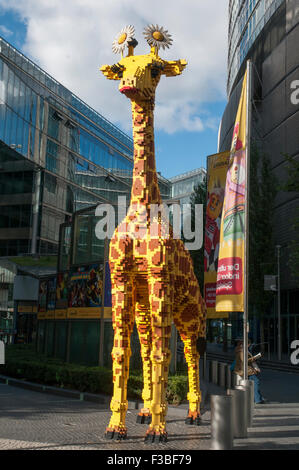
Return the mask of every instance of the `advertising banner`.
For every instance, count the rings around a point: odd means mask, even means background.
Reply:
[[[220,236],[219,257],[217,272],[216,301],[216,312],[239,312],[244,311],[244,246],[245,224],[245,182],[246,174],[245,170],[246,160],[246,137],[247,73],[246,71],[243,83],[242,91],[235,123],[231,148],[229,165],[226,178],[225,192],[221,224]]]
[[[55,315],[55,319],[66,319],[67,315],[68,299],[68,273],[66,272],[62,272],[57,274],[56,285],[56,294]]]
[[[207,203],[205,227],[204,258],[204,295],[207,308],[207,318],[228,318],[228,313],[216,313],[216,292],[217,272],[219,251],[220,231],[221,217],[222,213],[226,180],[227,171],[230,158],[230,151],[209,156],[207,160]]]
[[[68,318],[99,318],[101,314],[101,309],[103,297],[103,265],[94,264],[87,266],[81,266],[76,268],[72,268],[69,279],[68,288],[68,312],[67,314]]]
[[[39,286],[39,296],[38,313],[45,313],[47,310],[47,289],[48,285],[47,280],[41,280]]]

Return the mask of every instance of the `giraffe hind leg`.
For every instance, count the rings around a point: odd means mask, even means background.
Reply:
[[[106,429],[105,437],[108,439],[114,439],[121,440],[126,438],[127,434],[127,429],[125,423],[126,414],[128,406],[127,395],[127,383],[129,375],[129,362],[131,353],[130,342],[130,338],[133,328],[134,321],[132,307],[132,286],[130,280],[124,274],[118,277],[117,289],[112,293],[114,340],[114,345],[112,350],[113,368],[113,395],[110,406],[112,414],[108,427]]]
[[[185,424],[190,425],[201,425],[201,414],[200,410],[201,398],[199,374],[199,354],[197,348],[197,339],[200,329],[200,317],[197,304],[193,302],[189,302],[182,307],[174,316],[175,324],[179,332],[184,345],[184,353],[188,368],[188,375],[189,391],[187,397],[189,404],[188,414],[185,421]]]
[[[142,308],[140,304],[136,306],[135,315],[136,322],[140,343],[143,368],[143,381],[144,381],[142,394],[143,402],[143,407],[137,415],[137,423],[142,424],[151,424],[151,411],[150,411],[152,396],[152,367],[150,354],[151,352],[151,326],[150,317],[148,309]]]

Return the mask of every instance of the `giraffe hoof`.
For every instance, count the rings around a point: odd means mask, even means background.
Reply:
[[[151,415],[146,414],[142,414],[142,413],[137,415],[137,419],[136,422],[140,424],[150,424],[151,422]]]
[[[195,415],[197,416],[187,416],[186,421],[185,419],[185,424],[188,425],[195,425],[200,426],[201,424],[201,416],[199,415]]]
[[[158,433],[154,431],[148,431],[146,435],[144,441],[145,444],[162,444],[167,442],[167,434],[166,432],[162,433]]]
[[[107,429],[105,434],[105,438],[111,440],[119,440],[117,441],[123,440],[127,438],[127,432],[125,429],[120,431],[111,429]]]

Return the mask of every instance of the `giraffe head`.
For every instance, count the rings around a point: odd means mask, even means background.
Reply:
[[[172,42],[171,36],[162,27],[151,25],[144,29],[144,34],[150,47],[150,53],[143,55],[134,55],[134,50],[138,43],[134,37],[134,30],[133,26],[127,26],[118,34],[113,43],[113,51],[117,53],[121,53],[121,60],[113,65],[103,65],[100,69],[107,78],[111,80],[119,80],[119,91],[134,101],[142,100],[153,100],[155,95],[155,91],[161,77],[161,75],[174,76],[181,74],[187,63],[185,60],[166,61],[161,58],[158,53],[160,46],[164,49],[169,47]],[[127,57],[123,56],[124,51],[127,47]]]

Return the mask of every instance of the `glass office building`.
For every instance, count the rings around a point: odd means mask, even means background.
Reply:
[[[281,189],[288,179],[288,163],[285,157],[287,155],[299,161],[299,104],[297,100],[291,100],[299,77],[299,56],[298,52],[299,36],[299,7],[298,0],[230,0],[229,5],[228,60],[228,75],[227,88],[228,102],[223,115],[219,135],[219,152],[230,149],[233,130],[247,59],[251,59],[253,63],[253,91],[254,101],[252,109],[252,137],[261,155],[265,154],[269,160],[271,172],[278,183],[278,192],[273,205],[273,225],[264,229],[272,233],[274,245],[280,246],[281,312],[281,325],[282,351],[287,359],[290,355],[290,343],[299,336],[299,287],[298,280],[291,271],[291,250],[295,242],[299,243],[298,232],[293,225],[299,212],[299,192],[286,192]],[[278,295],[273,293],[273,301],[270,309],[264,317],[264,338],[271,346],[271,354],[277,352],[278,312]],[[274,261],[277,265],[277,249],[273,254]],[[269,274],[277,275],[277,268]]]
[[[228,58],[228,75],[227,90],[229,95],[232,89],[235,80],[241,65],[246,57],[251,47],[265,26],[276,11],[285,0],[230,0],[229,5],[229,9]]]
[[[24,253],[55,254],[58,248],[59,226],[70,219],[74,211],[102,202],[116,203],[119,195],[130,196],[133,162],[133,142],[131,138],[80,99],[0,37],[0,256],[10,256]],[[160,183],[162,195],[167,198],[170,193],[170,183],[161,176]]]
[[[190,197],[194,190],[197,185],[205,181],[206,171],[204,168],[199,168],[186,173],[181,174],[174,177],[170,178],[171,186],[171,195],[173,200],[181,201],[180,202],[181,205],[190,203]]]

